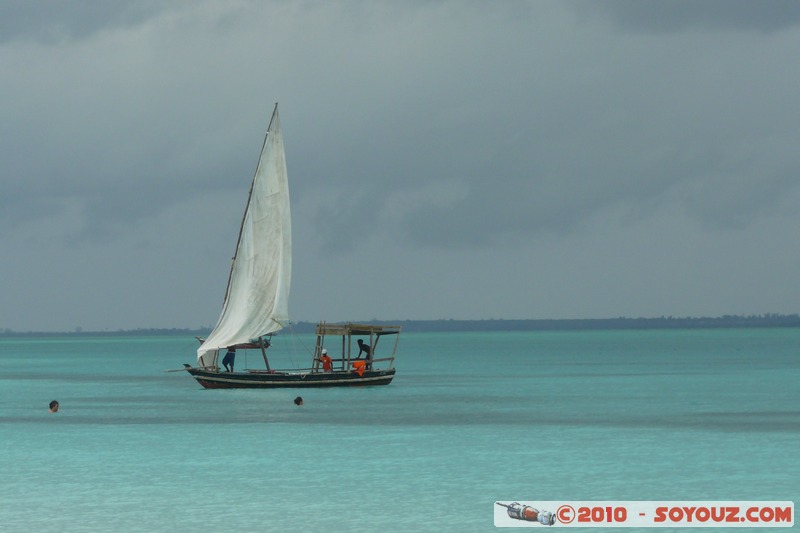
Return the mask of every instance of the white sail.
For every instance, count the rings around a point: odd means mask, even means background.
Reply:
[[[283,141],[276,104],[253,181],[239,236],[222,311],[216,326],[198,350],[198,364],[209,367],[218,350],[237,344],[246,343],[261,336],[280,330],[288,320],[288,302],[291,274],[291,219],[286,165]]]

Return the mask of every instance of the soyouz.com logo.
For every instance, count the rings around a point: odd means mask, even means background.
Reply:
[[[789,501],[496,501],[494,507],[494,526],[499,527],[719,527],[725,528],[742,527],[792,527],[794,523],[794,503]]]

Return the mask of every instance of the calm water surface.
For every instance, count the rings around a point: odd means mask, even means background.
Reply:
[[[304,407],[292,405],[298,390],[205,391],[184,372],[164,373],[194,359],[196,340],[184,337],[124,337],[0,338],[0,531],[70,532],[143,531],[492,531],[495,500],[800,500],[800,329],[750,329],[738,330],[619,331],[437,334],[404,333],[400,341],[396,380],[388,387],[302,391]],[[313,346],[313,337],[275,339],[272,364],[306,366],[310,356],[281,354],[285,347]],[[236,367],[258,366],[258,358],[238,355]],[[47,403],[58,398],[62,411],[49,415]]]

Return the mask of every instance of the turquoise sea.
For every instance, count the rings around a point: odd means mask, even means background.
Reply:
[[[196,340],[184,336],[0,338],[0,531],[46,532],[455,531],[493,531],[494,501],[599,500],[800,500],[800,329],[723,329],[713,330],[585,331],[490,333],[404,333],[400,340],[395,381],[387,387],[305,390],[303,407],[293,405],[297,390],[205,391],[185,372],[166,373],[194,360]],[[62,405],[59,414],[48,414],[47,404],[54,398]],[[286,335],[273,340],[279,354]],[[290,344],[313,345],[311,336]],[[307,366],[306,356],[293,359],[298,366]],[[239,355],[237,369],[247,363]]]

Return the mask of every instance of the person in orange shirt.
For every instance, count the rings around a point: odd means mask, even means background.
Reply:
[[[320,360],[322,363],[324,372],[332,372],[332,359],[329,357],[326,349],[323,349],[321,353]]]

